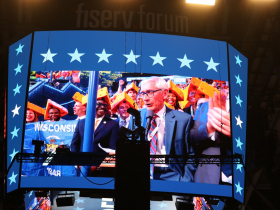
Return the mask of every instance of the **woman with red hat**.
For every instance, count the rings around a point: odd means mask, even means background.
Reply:
[[[60,118],[68,114],[68,110],[64,107],[57,103],[49,99],[48,99],[46,107],[46,111],[44,117],[45,120],[47,120],[47,122],[62,121],[64,121],[64,119]]]

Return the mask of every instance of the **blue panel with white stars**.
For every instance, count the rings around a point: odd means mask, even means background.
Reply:
[[[233,153],[243,154],[243,162],[245,165],[246,145],[246,129],[247,107],[247,91],[248,69],[248,59],[230,45],[229,46],[229,55],[230,77],[230,88],[232,113],[232,133],[233,149]],[[243,203],[244,201],[245,177],[245,173],[244,168],[242,164],[238,164],[233,166],[233,192],[234,198],[238,200]]]
[[[191,76],[228,81],[227,48],[225,42],[195,38],[157,34],[126,32],[74,31],[53,31],[49,32],[35,32],[31,71],[70,70],[100,70],[145,73],[167,74],[187,76]]]
[[[31,71],[70,70],[100,70],[174,75],[191,76],[203,78],[230,81],[233,142],[233,152],[245,154],[247,91],[247,59],[229,45],[229,62],[227,56],[227,43],[220,41],[209,40],[187,37],[156,34],[126,32],[92,31],[48,31],[46,32],[35,32],[32,55]],[[12,156],[21,150],[21,142],[15,146],[14,141],[21,141],[24,121],[23,114],[25,99],[31,36],[28,36],[10,47],[9,70],[8,109],[8,156],[8,164]],[[158,191],[233,197],[233,191],[236,199],[243,201],[244,191],[244,171],[242,167],[234,165],[234,186],[191,183],[170,182],[151,180],[151,191]],[[23,188],[87,188],[93,188],[97,186],[89,185],[85,178],[75,177],[22,177],[20,185]],[[11,186],[18,182],[19,175],[18,170],[19,166],[16,162],[8,175],[11,179]],[[100,178],[88,177],[93,181],[101,183],[106,182],[108,178]],[[102,186],[102,189],[114,189],[114,181],[109,184]],[[25,56],[23,61],[16,60],[20,55]],[[21,80],[16,77],[21,73]],[[228,71],[228,61],[230,66],[230,71]],[[25,39],[30,43],[23,43]],[[28,51],[28,56],[23,54]],[[17,171],[12,169],[17,166]]]
[[[32,34],[20,40],[9,47],[9,55],[8,78],[8,89],[7,112],[7,167],[9,167],[16,153],[21,152],[22,139],[23,135],[24,114],[25,108],[26,91],[28,79],[28,73],[31,44]],[[14,191],[12,190],[18,189],[19,183],[20,171],[19,173],[20,163],[15,162],[12,166],[8,174],[7,187],[7,192]]]

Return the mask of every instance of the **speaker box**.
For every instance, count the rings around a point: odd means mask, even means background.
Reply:
[[[75,201],[75,197],[74,193],[70,193],[68,194],[62,194],[58,195],[57,199],[56,200],[57,207],[69,206],[73,206]]]

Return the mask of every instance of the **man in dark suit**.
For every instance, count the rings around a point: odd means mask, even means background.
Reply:
[[[152,77],[141,82],[141,95],[145,104],[146,108],[140,110],[141,112],[142,126],[146,128],[146,114],[148,110],[153,111],[154,115],[152,122],[151,128],[154,127],[149,132],[147,139],[151,142],[151,154],[174,155],[192,155],[194,154],[192,146],[188,139],[189,132],[192,122],[192,118],[189,114],[170,109],[164,105],[165,98],[167,97],[168,91],[168,83],[159,77]],[[176,164],[155,164],[152,170],[151,179],[174,181],[179,181],[192,182],[194,173],[196,169],[195,164],[187,164],[180,163]],[[155,136],[156,138],[156,142],[154,142]]]
[[[133,123],[133,116],[128,113],[127,110],[130,108],[137,109],[137,105],[135,101],[125,92],[119,93],[115,100],[111,105],[112,108],[111,109],[112,112],[116,112],[118,113],[118,117],[116,120],[119,124],[119,128],[124,127],[130,130],[134,130],[135,129],[135,125]]]
[[[116,148],[116,142],[118,138],[119,126],[117,122],[111,119],[105,115],[107,111],[108,103],[104,98],[102,98],[97,100],[96,105],[96,109],[95,128],[93,144],[93,152],[97,154],[107,154],[110,152],[114,152]],[[71,151],[74,152],[82,152],[83,146],[84,133],[85,121],[87,119],[83,119],[78,121],[72,140],[71,145]],[[99,165],[98,163],[97,166]]]
[[[125,102],[127,101],[122,101],[118,106],[117,108],[119,116],[116,120],[119,124],[120,127],[122,127],[122,126],[131,130],[133,130],[133,118],[127,111],[130,107],[128,103]],[[132,108],[134,108],[133,106]]]

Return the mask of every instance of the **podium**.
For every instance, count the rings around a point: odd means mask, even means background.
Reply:
[[[139,141],[123,139],[119,139],[117,143],[116,154],[116,165],[115,188],[115,210],[135,209],[136,210],[150,210],[150,142],[146,141]]]

